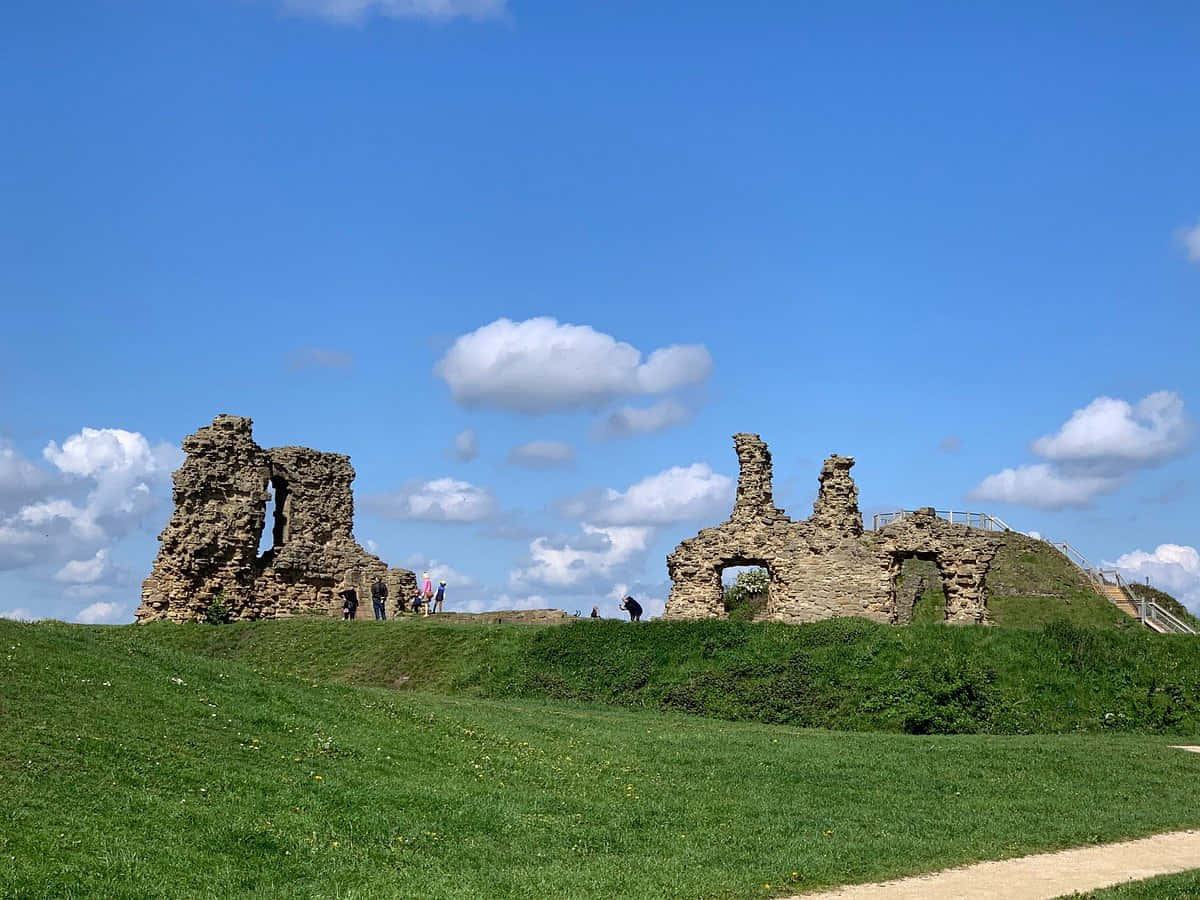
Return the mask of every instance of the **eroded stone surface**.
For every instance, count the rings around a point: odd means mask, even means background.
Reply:
[[[955,623],[986,623],[986,573],[1001,541],[992,534],[941,520],[931,509],[919,510],[874,532],[864,532],[851,470],[855,459],[834,455],[825,461],[811,519],[793,522],[773,501],[770,451],[758,435],[742,433],[733,436],[740,467],[737,497],[730,519],[681,543],[666,559],[673,585],[663,617],[668,619],[725,618],[721,573],[726,567],[754,565],[766,568],[771,576],[765,619],[798,623],[840,616],[859,616],[895,625],[904,611],[897,606],[896,584],[904,558],[931,559],[937,566],[947,599],[946,620]]]
[[[387,583],[389,615],[416,592],[416,578],[410,570],[391,567],[362,548],[353,537],[353,469],[347,456],[298,447],[262,449],[252,439],[250,418],[222,415],[184,440],[185,462],[174,476],[174,512],[160,539],[160,549],[151,573],[143,585],[142,602],[136,613],[139,622],[167,619],[181,622],[201,619],[218,592],[235,619],[278,618],[299,615],[340,615],[343,591],[355,590],[361,615],[371,616],[370,586],[377,575]],[[273,536],[272,549],[258,555],[264,527]],[[265,522],[269,491],[276,497],[273,521]]]

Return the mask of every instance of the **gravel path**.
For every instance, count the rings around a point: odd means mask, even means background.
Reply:
[[[1001,898],[1008,900],[1045,900],[1131,881],[1200,868],[1200,829],[1161,834],[1137,840],[1034,855],[1002,861],[990,861],[930,874],[881,883],[847,886],[836,890],[802,895],[804,900],[966,900]]]

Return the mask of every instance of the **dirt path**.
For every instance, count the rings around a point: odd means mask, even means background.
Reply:
[[[1047,900],[1080,891],[1092,890],[1125,882],[1200,868],[1200,829],[1156,835],[1143,839],[1028,856],[1009,860],[985,862],[931,874],[881,883],[849,886],[830,891],[802,895],[803,900],[966,900],[1001,898],[1008,900]]]

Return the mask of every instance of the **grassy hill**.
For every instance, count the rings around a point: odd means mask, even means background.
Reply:
[[[582,621],[555,627],[457,625],[409,619],[393,622],[276,621],[219,626],[142,625],[113,631],[132,653],[158,646],[244,662],[268,671],[382,687],[433,690],[471,696],[561,699],[684,712],[713,717],[836,729],[920,733],[1007,733],[1129,732],[1195,735],[1200,729],[1200,642],[1190,636],[1164,636],[1141,630],[1092,629],[1057,621],[1040,630],[930,626],[892,627],[854,619],[838,619],[799,626],[766,623]]]
[[[545,659],[610,641],[614,668],[636,659],[643,641],[682,635],[653,625],[519,629],[361,623],[266,623],[223,627],[107,628],[0,622],[0,896],[125,897],[178,896],[345,897],[750,897],[930,870],[954,864],[1200,825],[1200,811],[1183,785],[1197,777],[1200,757],[1171,750],[1163,738],[1128,735],[926,737],[833,733],[636,710],[525,700],[486,700],[331,683],[329,675],[369,671],[382,679],[391,644],[460,651],[510,646],[521,634],[572,639],[535,648]],[[970,629],[891,629],[891,633],[962,635]],[[245,662],[190,653],[184,647],[240,655]],[[275,665],[309,672],[306,680],[275,673]],[[459,659],[448,668],[484,670],[487,664]],[[711,643],[721,630],[699,628],[696,639]]]
[[[1064,555],[1047,543],[1016,532],[1006,532],[1000,535],[1002,542],[987,579],[989,613],[994,624],[1007,627],[1038,628],[1050,622],[1062,620],[1091,627],[1140,628],[1137,622],[1095,592],[1085,574]],[[942,618],[945,600],[935,566],[930,562],[907,560],[898,590],[913,589],[915,581],[923,588],[914,607],[913,622],[928,625]]]

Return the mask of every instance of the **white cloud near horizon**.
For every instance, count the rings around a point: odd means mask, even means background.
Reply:
[[[138,528],[143,519],[160,505],[162,498],[155,490],[168,481],[172,470],[184,458],[180,450],[164,443],[153,445],[140,433],[110,428],[85,428],[61,442],[50,441],[43,451],[43,458],[57,470],[56,474],[43,473],[41,496],[28,502],[7,515],[0,515],[0,569],[18,568],[39,563],[81,561]],[[27,472],[24,466],[16,465],[17,472]]]
[[[112,570],[109,561],[109,550],[101,547],[92,558],[81,560],[70,560],[53,576],[56,581],[72,584],[90,584],[100,581]]]
[[[534,469],[549,469],[570,465],[575,459],[574,449],[566,442],[539,440],[512,447],[508,455],[508,461],[512,464]]]
[[[599,408],[624,397],[661,394],[706,380],[712,371],[712,359],[704,345],[673,345],[655,350],[646,357],[636,348],[588,326],[560,323],[552,317],[540,317],[518,322],[503,317],[458,338],[434,367],[434,374],[446,382],[456,403],[469,408],[491,408],[528,414],[537,414]]]
[[[25,622],[33,621],[33,614],[29,609],[22,607],[18,607],[8,610],[0,610],[0,619],[7,619],[12,621]]]
[[[1134,403],[1102,395],[1074,413],[1055,433],[1039,437],[1031,443],[1032,452],[1046,461],[1012,467],[988,476],[967,494],[970,500],[1008,503],[1046,509],[1088,506],[1096,497],[1118,490],[1137,470],[1157,466],[1180,456],[1188,451],[1195,425],[1187,414],[1182,396],[1172,391],[1157,391]]]
[[[409,482],[393,492],[366,496],[363,501],[364,508],[388,518],[418,521],[455,522],[476,522],[492,517],[497,511],[496,499],[490,490],[468,482],[446,477],[425,482],[415,481]]]
[[[341,24],[358,23],[372,16],[395,19],[408,19],[441,22],[462,18],[477,21],[504,18],[507,13],[506,0],[282,0],[282,6],[291,12],[324,19]]]
[[[1151,585],[1169,593],[1195,613],[1200,614],[1200,554],[1195,547],[1173,544],[1161,544],[1152,553],[1136,550],[1123,554],[1114,563],[1105,563],[1120,569],[1127,580],[1141,582],[1148,577]]]
[[[509,573],[508,582],[510,588],[519,591],[539,588],[550,591],[596,591],[600,583],[608,582],[625,571],[641,568],[653,531],[650,527],[600,527],[583,523],[580,536],[560,541],[544,536],[535,538],[530,544],[526,563]]]
[[[133,618],[127,611],[127,607],[119,603],[106,601],[97,601],[81,609],[76,615],[74,621],[83,624],[113,624],[120,620],[125,620]]]

